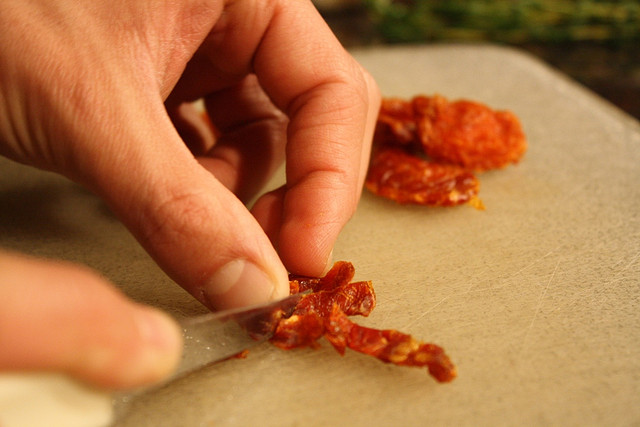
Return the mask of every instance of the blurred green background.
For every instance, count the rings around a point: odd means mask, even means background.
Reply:
[[[613,1],[579,0],[313,0],[329,25],[346,47],[401,43],[487,42],[514,46],[530,52],[572,77],[640,120],[640,0]]]

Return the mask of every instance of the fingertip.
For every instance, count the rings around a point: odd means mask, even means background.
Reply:
[[[66,262],[50,261],[14,254],[0,254],[0,297],[0,320],[14,327],[0,330],[0,369],[22,371],[58,371],[97,387],[109,389],[125,389],[157,382],[171,373],[177,365],[181,355],[182,337],[177,323],[160,310],[133,302],[97,273],[85,267]]]
[[[327,203],[323,203],[325,213],[317,209],[310,208],[311,202],[299,202],[294,205],[290,205],[288,210],[283,209],[285,197],[291,197],[287,192],[287,188],[283,186],[260,197],[252,208],[252,212],[269,237],[281,258],[282,262],[289,272],[312,277],[321,277],[333,265],[333,247],[336,239],[342,227],[342,222],[335,219],[350,216],[350,212],[345,209],[344,205]],[[286,211],[288,215],[287,221],[284,217]],[[328,221],[321,218],[334,218]],[[311,192],[317,196],[319,192]],[[295,193],[297,189],[289,191]],[[288,280],[286,284],[288,290]]]
[[[180,328],[170,316],[155,308],[134,305],[130,314],[129,331],[123,330],[118,334],[121,338],[117,343],[97,342],[86,346],[82,354],[82,358],[69,366],[68,370],[71,375],[102,388],[124,390],[157,383],[168,377],[177,368],[182,352],[182,336]]]
[[[321,276],[325,276],[332,267],[334,263],[334,251],[332,248],[327,258],[325,263],[325,267],[321,275]]]
[[[140,353],[134,360],[132,364],[132,375],[127,379],[133,383],[151,383],[160,381],[170,375],[177,367],[181,358],[183,341],[181,329],[175,321],[167,314],[157,309],[144,306],[137,310],[134,317],[140,340],[145,348]],[[136,363],[140,369],[135,369]]]
[[[273,280],[275,285],[270,300],[278,300],[286,297],[290,294],[289,277],[288,272],[280,261],[278,261],[279,266]]]
[[[205,300],[212,309],[220,310],[260,304],[285,297],[289,292],[287,273],[279,261],[269,268],[262,267],[251,261],[243,259],[235,259],[220,267],[211,277],[204,287],[203,291]]]
[[[283,261],[291,273],[312,277],[321,277],[327,270],[327,266],[331,266],[335,238],[333,234],[330,235],[326,227],[313,227],[313,230],[298,224],[287,224],[283,226],[282,233],[280,254]],[[298,237],[287,237],[292,235]]]

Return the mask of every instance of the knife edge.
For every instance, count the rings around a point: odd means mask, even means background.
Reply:
[[[260,305],[209,313],[199,316],[187,318],[179,322],[182,327],[184,340],[182,360],[169,381],[205,366],[228,358],[269,339],[273,334],[280,318],[289,316],[305,293],[299,293],[290,295],[280,300]]]
[[[282,299],[262,305],[258,305],[209,313],[203,315],[186,318],[178,321],[182,328],[183,334],[183,352],[181,361],[173,374],[159,384],[123,393],[116,393],[112,398],[113,417],[112,424],[124,418],[131,407],[138,399],[198,370],[219,361],[227,359],[249,348],[268,340],[273,334],[280,318],[287,317],[291,314],[302,297],[311,291],[307,291],[300,293],[292,294]]]

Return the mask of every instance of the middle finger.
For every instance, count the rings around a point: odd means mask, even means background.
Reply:
[[[262,89],[255,75],[249,75],[237,84],[204,97],[206,110],[219,135],[214,146],[204,155],[198,157],[198,161],[241,199],[245,202],[259,191],[266,182],[283,162],[285,154],[287,118],[280,110],[276,108]]]

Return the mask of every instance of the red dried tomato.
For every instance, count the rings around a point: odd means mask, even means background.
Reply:
[[[375,295],[370,281],[350,282],[355,272],[351,263],[339,262],[322,278],[291,277],[291,290],[311,289],[313,293],[303,296],[290,316],[280,320],[271,341],[274,345],[287,350],[300,347],[317,347],[319,339],[324,336],[342,355],[347,348],[378,358],[382,361],[400,366],[427,367],[430,373],[437,381],[448,382],[456,377],[456,369],[442,349],[437,345],[419,342],[409,335],[393,330],[379,330],[360,326],[349,320],[347,316],[356,314],[367,316],[375,306]]]
[[[317,346],[316,341],[325,334],[325,319],[329,317],[332,306],[337,305],[346,315],[360,315],[367,316],[373,309],[375,305],[375,293],[370,282],[350,282],[354,274],[354,269],[351,263],[339,262],[322,278],[297,277],[291,281],[290,286],[292,292],[310,290],[314,292],[303,296],[296,306],[291,316],[285,318],[280,321],[271,340],[275,345],[284,349],[309,346],[313,347]]]
[[[459,165],[471,170],[481,171],[505,167],[509,164],[518,162],[526,150],[526,140],[518,118],[508,111],[495,111],[482,104],[466,100],[451,102],[440,96],[429,97],[417,96],[412,102],[416,116],[417,132],[426,154],[433,160]]]
[[[366,188],[375,194],[385,197],[400,203],[407,203],[436,206],[451,206],[469,203],[482,210],[483,206],[478,198],[479,182],[472,173],[458,166],[440,164],[422,159],[395,148],[385,148],[378,151],[371,164],[365,183]]]
[[[355,273],[355,269],[351,263],[347,262],[338,262],[326,273],[325,277],[317,278],[295,275],[290,275],[290,292],[293,293],[303,292],[307,290],[312,290],[315,292],[332,290],[348,284],[353,278]]]
[[[500,168],[519,161],[528,146],[519,121],[515,115],[506,111],[495,111],[480,103],[464,100],[451,102],[440,96],[417,96],[408,101],[397,98],[383,98],[373,143],[382,148],[373,158],[366,184],[367,188],[376,194],[399,202],[441,206],[451,206],[469,202],[476,207],[483,208],[477,197],[478,183],[472,172]],[[405,152],[404,156],[397,152],[390,152],[385,147],[394,146]]]
[[[374,139],[374,144],[395,144],[403,146],[411,146],[420,147],[421,143],[417,133],[416,115],[414,111],[414,107],[412,103],[398,98],[384,98],[381,103],[381,107],[379,112]]]
[[[442,348],[433,344],[420,342],[409,335],[393,330],[379,330],[361,326],[353,323],[338,307],[334,305],[328,324],[325,336],[340,353],[344,355],[345,347],[375,357],[383,362],[390,363],[400,366],[419,367],[426,366],[433,377],[440,382],[448,382],[456,378],[456,369]]]

